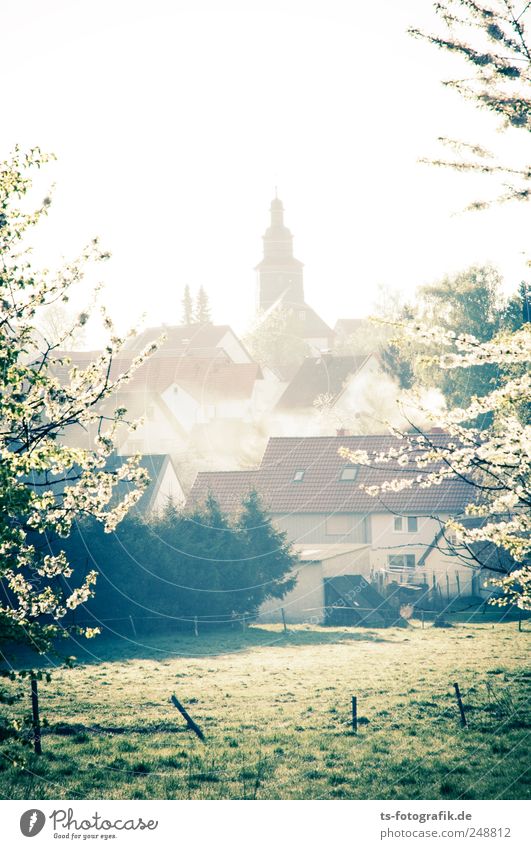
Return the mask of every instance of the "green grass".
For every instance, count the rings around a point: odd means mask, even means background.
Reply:
[[[40,758],[28,752],[25,766],[14,767],[7,755],[0,762],[1,798],[230,799],[453,799],[528,798],[531,794],[527,761],[530,720],[527,704],[531,676],[524,666],[530,633],[519,633],[516,623],[456,622],[451,629],[419,628],[378,630],[296,627],[287,638],[276,626],[251,627],[245,632],[214,635],[104,640],[86,643],[93,655],[78,650],[79,664],[73,671],[57,669],[50,685],[41,684],[41,709],[50,724]],[[189,731],[169,699],[174,692],[206,734],[204,745]],[[460,682],[470,727],[461,729],[452,682]],[[356,695],[361,722],[356,736],[350,729],[350,695]]]

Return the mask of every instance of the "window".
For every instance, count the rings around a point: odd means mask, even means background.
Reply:
[[[342,469],[340,476],[340,481],[354,481],[357,476],[357,467],[353,466],[347,466]]]
[[[305,321],[306,317],[306,312],[304,311],[299,311],[299,320],[301,321]]]
[[[418,521],[417,517],[411,516],[405,517],[399,516],[395,516],[393,520],[393,528],[395,532],[401,532],[416,533],[418,530]]]
[[[299,469],[297,470],[296,470],[293,477],[293,481],[295,482],[299,482],[303,480],[305,474],[305,470]]]
[[[337,514],[326,517],[326,526],[325,531],[327,535],[347,535],[352,529],[353,524],[351,515],[347,514]]]
[[[390,570],[395,570],[410,569],[415,567],[415,555],[409,554],[396,554],[394,555],[388,555],[388,566]]]

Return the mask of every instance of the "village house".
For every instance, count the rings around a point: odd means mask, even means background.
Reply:
[[[110,373],[111,381],[128,371],[135,357],[165,331],[167,339],[101,406],[102,414],[110,417],[116,408],[126,408],[128,422],[142,420],[134,430],[124,426],[117,431],[116,443],[118,454],[170,454],[178,465],[196,463],[196,468],[231,467],[242,462],[256,462],[265,441],[262,422],[276,402],[284,385],[272,371],[255,363],[231,329],[225,326],[204,325],[190,327],[152,328],[132,339],[113,361]],[[55,366],[56,375],[66,383],[72,364],[84,371],[102,352],[61,352],[58,356],[68,356],[71,362]],[[95,424],[92,430],[73,428],[67,437],[70,443],[86,447],[92,446],[98,428]]]
[[[444,566],[437,562],[430,565],[423,556],[446,519],[461,512],[474,496],[472,488],[459,478],[445,481],[437,487],[425,488],[416,487],[374,498],[364,490],[365,486],[377,485],[395,477],[407,478],[417,474],[416,467],[393,467],[392,463],[370,467],[350,464],[338,454],[340,448],[385,453],[399,441],[391,435],[354,436],[270,438],[259,469],[248,471],[207,472],[198,474],[187,502],[187,507],[202,502],[210,492],[217,498],[223,511],[236,513],[244,496],[253,489],[259,494],[277,528],[284,531],[302,556],[297,586],[284,601],[267,605],[261,612],[268,620],[279,620],[281,606],[293,616],[292,621],[326,621],[326,581],[330,578],[350,578],[353,587],[360,584],[359,578],[383,591],[389,587],[410,589],[412,599],[428,586],[440,598],[477,595],[477,573],[457,557],[449,558]],[[433,440],[446,440],[445,434],[433,434]]]
[[[140,499],[132,509],[132,514],[137,514],[147,517],[156,514],[160,514],[170,503],[177,509],[183,506],[185,501],[185,493],[172,459],[168,454],[152,454],[140,456],[139,465],[147,471],[149,476],[149,482]],[[131,489],[131,484],[120,480],[114,490],[114,500],[119,502]],[[116,470],[122,463],[124,458],[117,455],[113,455],[106,467],[106,471]]]
[[[228,359],[235,363],[252,363],[253,359],[241,341],[228,325],[216,325],[208,323],[187,325],[160,325],[146,329],[127,340],[124,346],[124,352],[132,356],[136,356],[153,342],[165,337],[154,356],[175,357],[189,356],[210,358],[223,352]]]
[[[184,506],[185,494],[176,469],[169,454],[141,455],[138,466],[148,471],[149,481],[140,498],[131,509],[131,514],[146,517],[161,513],[170,503],[177,508]],[[46,489],[52,491],[59,503],[67,486],[74,486],[80,469],[75,467],[68,472],[66,477],[61,473],[57,475],[33,472],[28,482],[40,491]],[[120,502],[135,488],[129,480],[118,480],[114,486],[111,503],[112,507]],[[108,473],[115,473],[123,464],[125,459],[113,452],[108,458],[103,470]]]
[[[285,389],[274,409],[272,418],[275,435],[292,430],[295,423],[299,434],[333,435],[338,428],[355,427],[358,432],[370,431],[375,432],[378,425],[384,429],[380,416],[376,415],[376,408],[379,403],[375,387],[380,381],[387,380],[379,356],[372,353],[362,356],[322,354],[317,357],[306,358]]]

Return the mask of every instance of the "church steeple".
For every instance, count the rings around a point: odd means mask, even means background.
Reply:
[[[284,210],[282,202],[276,194],[270,204],[270,226],[266,229],[263,239],[263,259],[256,268],[258,275],[258,305],[260,309],[267,309],[281,298],[284,306],[293,306],[304,303],[303,278],[303,264],[293,256],[293,237],[290,231],[284,224]]]

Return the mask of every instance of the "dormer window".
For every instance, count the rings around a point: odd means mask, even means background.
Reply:
[[[299,482],[303,481],[305,473],[305,469],[299,469],[295,471],[293,478],[293,482]]]
[[[356,466],[346,466],[341,470],[340,477],[340,481],[349,481],[351,482],[356,480],[357,476],[358,470]]]

